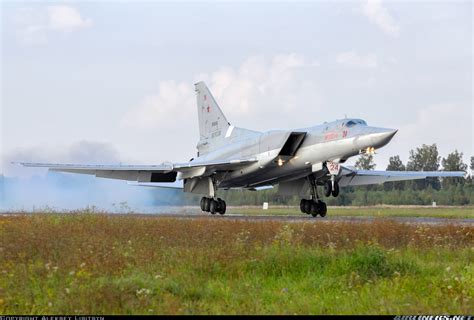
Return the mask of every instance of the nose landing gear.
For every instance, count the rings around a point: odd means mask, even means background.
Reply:
[[[328,197],[332,195],[333,197],[337,197],[339,194],[339,186],[337,181],[332,180],[328,180],[324,185],[324,192],[326,197]]]

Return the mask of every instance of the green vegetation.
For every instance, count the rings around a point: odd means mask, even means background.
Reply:
[[[240,221],[207,217],[188,219],[87,214],[36,214],[0,217],[0,314],[24,314],[37,313],[60,314],[92,314],[103,313],[126,314],[206,314],[210,313],[349,314],[355,313],[410,314],[473,314],[474,308],[474,225],[408,225],[384,219],[358,223],[318,221],[286,223],[275,221]]]
[[[440,205],[474,205],[474,184],[464,184],[451,186],[445,189],[435,190],[429,187],[422,190],[414,190],[410,189],[402,190],[384,190],[385,185],[375,185],[367,187],[358,187],[342,188],[338,198],[330,197],[322,199],[330,206],[362,206],[385,205],[431,205],[433,201]],[[296,196],[288,197],[277,195],[277,188],[268,190],[256,191],[237,190],[225,191],[219,190],[219,197],[224,198],[229,206],[254,205],[261,206],[263,202],[268,202],[272,205],[298,206],[302,197]],[[182,204],[193,205],[199,204],[200,196],[188,194],[184,194],[180,191],[167,191],[166,196],[161,193],[156,193],[156,197],[162,204],[165,200],[168,205],[180,205]]]
[[[355,207],[331,207],[328,211],[330,216],[357,217],[414,217],[437,218],[448,218],[452,219],[467,218],[474,219],[474,207],[438,207],[434,208],[430,207],[365,207],[361,208]],[[227,212],[231,214],[254,215],[270,215],[293,216],[302,216],[299,207],[271,207],[267,210],[264,210],[260,207],[252,206],[254,207],[228,207]]]

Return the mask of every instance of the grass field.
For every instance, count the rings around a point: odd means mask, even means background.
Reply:
[[[37,214],[0,217],[0,314],[22,313],[77,314],[209,314],[269,314],[374,314],[474,314],[474,225],[410,225],[384,219],[358,223],[340,222],[316,222],[248,221],[207,217],[181,219],[157,217],[117,216],[94,214]]]
[[[376,207],[328,207],[328,216],[349,216],[394,217],[422,217],[445,218],[470,218],[474,219],[474,207],[465,206],[465,207],[429,207],[411,206],[403,207],[395,206],[381,207],[374,206]],[[271,207],[267,210],[264,210],[260,207],[228,207],[228,213],[234,214],[253,215],[293,215],[302,216],[299,207]]]

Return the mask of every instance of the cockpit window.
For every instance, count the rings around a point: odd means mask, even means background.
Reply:
[[[362,125],[366,126],[367,124],[364,120],[358,119],[352,119],[354,120],[350,120],[342,124],[344,126],[348,127],[352,127],[356,125]]]
[[[346,127],[351,127],[356,125],[357,124],[356,121],[351,120],[346,123]]]

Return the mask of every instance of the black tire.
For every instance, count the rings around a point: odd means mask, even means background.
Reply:
[[[332,183],[331,181],[327,181],[324,186],[324,188],[325,196],[327,197],[331,196],[332,190]]]
[[[306,199],[301,199],[300,204],[300,209],[302,213],[306,213],[305,210],[305,205]]]
[[[219,206],[219,213],[220,215],[224,215],[226,211],[226,202],[223,200],[219,198],[218,200]]]
[[[218,212],[218,207],[219,203],[215,200],[214,199],[210,199],[210,211],[208,211],[212,214],[216,214],[214,213]]]
[[[312,201],[304,199],[304,213],[309,214],[311,213],[312,207]]]
[[[319,209],[319,204],[317,202],[313,201],[311,201],[311,211],[310,211],[312,216],[314,217],[318,217],[316,216],[318,215],[320,210]]]
[[[321,217],[325,217],[327,213],[327,206],[325,202],[320,201],[319,204],[319,214]]]
[[[202,211],[206,211],[205,208],[205,204],[206,198],[204,197],[202,197],[200,203],[201,212]]]
[[[332,191],[332,195],[333,197],[337,197],[339,194],[339,186],[337,182],[334,182],[334,187]]]
[[[210,204],[212,199],[209,198],[205,198],[205,203],[204,208],[205,210],[203,211],[207,212],[210,212]]]

